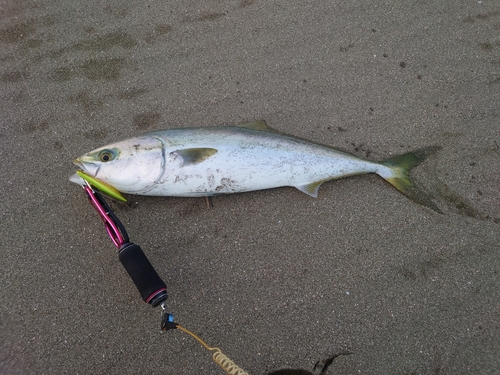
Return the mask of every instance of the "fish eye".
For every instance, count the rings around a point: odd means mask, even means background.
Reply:
[[[100,161],[104,162],[108,162],[113,160],[114,158],[114,153],[111,151],[113,150],[103,150],[98,154]]]

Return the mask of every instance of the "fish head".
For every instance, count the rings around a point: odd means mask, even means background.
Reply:
[[[164,171],[164,150],[162,141],[154,136],[144,136],[130,139],[105,146],[91,151],[77,158],[74,163],[87,174],[100,180],[108,184],[122,193],[139,194],[152,188],[161,177]],[[69,180],[81,184],[81,180],[73,175]]]

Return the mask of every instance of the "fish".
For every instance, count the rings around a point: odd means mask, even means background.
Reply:
[[[81,169],[69,179],[82,186],[88,178],[94,178],[124,194],[155,196],[190,197],[212,196],[291,186],[312,197],[317,197],[320,186],[327,181],[360,174],[375,173],[412,200],[437,212],[441,212],[430,195],[417,188],[410,180],[409,172],[440,147],[431,147],[395,156],[380,162],[369,161],[332,147],[293,136],[269,127],[265,121],[261,120],[239,125],[229,126],[181,128],[156,131],[134,137],[93,150],[77,158],[73,163]]]

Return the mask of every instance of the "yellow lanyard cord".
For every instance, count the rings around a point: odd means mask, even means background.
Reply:
[[[224,354],[222,352],[219,348],[211,347],[206,344],[201,338],[187,329],[183,327],[176,323],[176,328],[188,334],[194,338],[209,351],[214,351],[213,357],[212,357],[215,362],[229,375],[250,375],[238,366]]]

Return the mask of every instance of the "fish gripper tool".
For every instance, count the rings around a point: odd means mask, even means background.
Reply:
[[[140,246],[131,242],[123,225],[106,202],[99,191],[87,182],[84,189],[92,205],[96,210],[103,221],[107,231],[111,239],[118,250],[119,259],[134,283],[144,301],[154,307],[162,305],[164,319],[173,321],[173,315],[166,313],[165,301],[168,297],[166,284],[159,276],[151,264]]]
[[[168,297],[166,285],[157,273],[147,258],[141,247],[131,242],[123,225],[106,202],[99,191],[87,181],[84,188],[89,200],[100,216],[112,241],[118,249],[118,255],[120,261],[136,286],[143,300],[153,307],[160,305],[162,309],[161,329],[165,331],[177,329],[186,333],[195,339],[204,347],[213,353],[212,357],[214,362],[220,366],[227,375],[250,375],[237,365],[217,347],[210,347],[198,336],[184,327],[174,322],[174,316],[167,312],[166,301]]]

